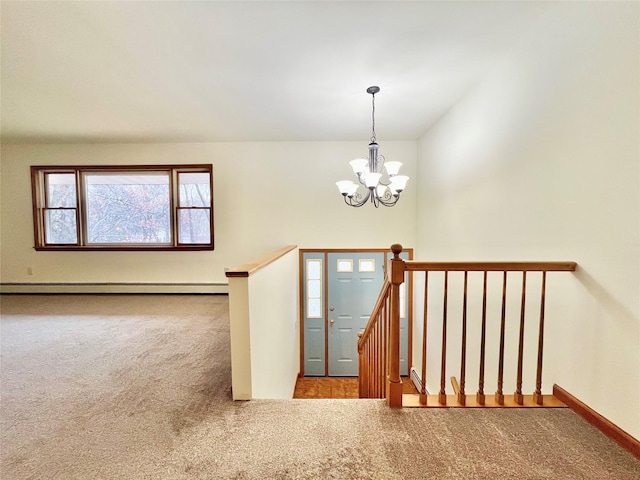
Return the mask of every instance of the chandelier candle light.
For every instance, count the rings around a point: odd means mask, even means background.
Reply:
[[[404,189],[409,177],[397,174],[403,163],[395,161],[386,162],[384,156],[378,154],[379,146],[376,141],[375,124],[375,94],[381,90],[378,86],[370,86],[366,92],[372,95],[372,131],[371,142],[368,147],[368,158],[361,158],[350,161],[351,166],[358,179],[358,183],[348,180],[338,181],[336,184],[346,204],[355,207],[360,207],[369,201],[377,208],[381,205],[388,207],[394,206],[398,201],[401,193]],[[361,193],[361,186],[366,187],[366,193]]]

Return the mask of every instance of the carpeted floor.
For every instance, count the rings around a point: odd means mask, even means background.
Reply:
[[[640,479],[640,462],[567,409],[416,409],[390,410],[380,400],[307,400],[232,402],[230,396],[228,302],[225,296],[5,296],[0,297],[1,324],[0,419],[0,478],[5,479],[407,479]]]

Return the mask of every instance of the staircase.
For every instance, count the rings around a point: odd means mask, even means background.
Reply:
[[[359,394],[361,398],[386,398],[390,407],[414,406],[435,407],[554,407],[565,405],[551,395],[542,395],[542,379],[547,272],[571,272],[576,270],[576,262],[422,262],[401,260],[402,245],[395,244],[390,247],[394,255],[388,266],[385,281],[369,321],[358,342],[359,362]],[[414,345],[419,344],[420,356],[419,368],[411,369],[420,386],[418,395],[403,394],[400,372],[400,348],[399,287],[404,281],[406,271],[415,276],[413,281],[424,289],[419,320],[414,320]],[[485,384],[495,383],[495,394],[486,394]],[[523,384],[532,386],[532,394],[523,394]],[[476,393],[466,393],[472,377],[476,384],[472,388]],[[508,383],[516,391],[511,395],[504,393]],[[438,392],[429,395],[427,385]],[[457,375],[450,375],[452,368]]]

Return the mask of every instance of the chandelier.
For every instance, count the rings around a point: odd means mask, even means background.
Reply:
[[[387,162],[383,156],[378,154],[379,146],[376,141],[375,122],[375,94],[381,90],[378,86],[371,86],[365,91],[372,95],[372,134],[368,148],[368,158],[361,158],[350,161],[350,165],[357,177],[358,183],[348,180],[338,181],[336,184],[346,204],[355,207],[360,207],[369,201],[377,208],[381,205],[388,207],[394,206],[398,202],[401,193],[404,189],[409,177],[397,174],[403,163],[395,161]]]

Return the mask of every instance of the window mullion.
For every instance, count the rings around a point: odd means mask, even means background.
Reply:
[[[76,182],[76,217],[78,241],[78,246],[86,246],[86,216],[85,201],[84,180],[81,169],[75,170]]]
[[[178,219],[179,197],[179,178],[177,169],[172,169],[170,173],[170,207],[171,217],[170,215],[171,226],[172,244],[174,247],[178,246],[179,240],[179,224]]]

